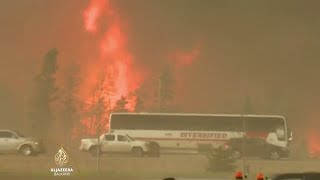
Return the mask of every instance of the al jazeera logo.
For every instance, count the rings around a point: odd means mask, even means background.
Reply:
[[[65,150],[61,147],[58,151],[56,155],[55,156],[55,163],[60,167],[56,168],[51,168],[51,172],[55,173],[54,174],[54,176],[70,176],[73,171],[73,169],[72,168],[64,167],[68,162],[68,155]]]

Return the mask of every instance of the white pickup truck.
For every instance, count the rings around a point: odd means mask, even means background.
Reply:
[[[45,151],[44,147],[40,139],[38,139],[30,137],[26,137],[17,131],[15,131],[7,129],[0,129],[0,154],[5,153],[3,154],[12,153],[20,153],[25,156],[27,156],[36,155],[40,153],[44,153]]]
[[[151,144],[149,142],[143,141],[139,141],[135,140],[129,136],[127,135],[118,134],[114,133],[106,133],[101,135],[99,139],[99,144],[98,142],[98,138],[84,139],[81,140],[80,150],[90,152],[93,156],[97,156],[98,154],[109,153],[130,153],[135,156],[138,157],[142,157],[150,152],[151,148]],[[100,147],[100,152],[98,152],[99,150],[99,145]]]

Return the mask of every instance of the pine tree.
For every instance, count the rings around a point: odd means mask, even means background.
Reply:
[[[136,96],[135,101],[135,110],[133,111],[138,112],[143,112],[144,110],[144,103],[141,97],[140,96]]]
[[[158,94],[157,92],[158,98],[158,106],[160,112],[168,112],[174,110],[175,102],[175,93],[174,89],[175,87],[175,83],[173,67],[169,65],[167,65],[162,72],[159,79],[158,90]]]
[[[133,92],[132,92],[131,96],[134,97],[134,101],[135,107],[134,112],[139,112],[148,111],[147,108],[152,106],[152,102],[154,102],[153,98],[157,95],[153,96],[149,94],[153,92],[151,89],[153,87],[149,85],[148,84],[146,80],[144,83],[142,83],[140,87]],[[149,105],[148,103],[149,101]]]
[[[115,112],[128,112],[128,109],[127,111],[126,106],[128,103],[127,98],[123,96],[121,96],[121,98],[117,101],[113,110]]]
[[[64,80],[65,78],[62,95],[63,93],[63,98],[61,99],[63,108],[62,110],[61,125],[63,128],[63,133],[65,134],[69,134],[74,124],[80,120],[79,113],[80,105],[81,105],[80,101],[77,96],[78,88],[80,84],[79,69],[79,65],[72,63],[67,68],[65,72]]]
[[[105,124],[103,123],[107,123],[106,120],[107,120],[106,115],[108,112],[107,101],[106,96],[107,98],[108,92],[106,87],[107,81],[107,76],[103,73],[101,73],[99,78],[93,91],[91,103],[90,113],[91,115],[91,125],[90,130],[95,133],[98,138],[100,135],[100,131]]]
[[[28,114],[28,118],[30,121],[31,128],[33,132],[39,136],[46,136],[51,125],[53,118],[50,105],[58,98],[56,93],[58,89],[55,85],[55,77],[57,69],[57,57],[58,53],[57,49],[50,49],[45,55],[43,59],[43,63],[41,71],[34,79],[34,88],[33,93],[30,99],[30,108]]]

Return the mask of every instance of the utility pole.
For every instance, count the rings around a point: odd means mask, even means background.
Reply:
[[[161,90],[162,89],[161,85],[162,87],[161,76],[158,81],[158,111],[161,112]]]
[[[100,173],[100,109],[98,108],[97,120],[98,122],[98,128],[97,132],[98,144],[97,161],[97,174],[99,177]]]
[[[243,172],[247,173],[245,174],[249,173],[250,169],[249,164],[247,164],[246,157],[246,147],[245,147],[247,143],[247,123],[245,122],[248,122],[246,117],[244,117],[242,123],[243,123],[242,126],[243,126],[242,129],[244,130],[242,130],[244,134],[243,135],[242,147],[243,157]],[[253,109],[251,101],[250,96],[247,96],[245,102],[245,107],[244,112],[245,114],[249,114],[253,113]]]
[[[250,168],[248,163],[247,165],[246,156],[247,155],[246,152],[247,137],[246,132],[247,132],[246,121],[247,119],[243,117],[242,122],[242,130],[243,134],[242,145],[242,152],[243,156],[242,157],[243,171],[245,175],[245,178],[248,178],[250,172]]]
[[[246,138],[246,122],[245,124],[246,119],[242,116],[242,134],[243,132],[242,139],[242,147],[241,145],[242,151],[241,149],[242,153],[242,154],[243,171],[242,171],[245,175],[245,176],[247,175],[246,164],[246,154],[245,150]]]

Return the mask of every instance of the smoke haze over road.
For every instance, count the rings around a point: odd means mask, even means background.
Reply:
[[[298,129],[300,122],[318,122],[319,94],[320,86],[318,82],[320,73],[318,69],[319,65],[320,29],[319,12],[316,8],[320,3],[316,1],[252,1],[240,2],[204,0],[200,2],[188,0],[160,1],[137,0],[133,1],[119,0],[110,2],[121,20],[121,28],[127,39],[127,52],[135,59],[129,67],[140,73],[142,82],[153,76],[157,76],[162,67],[171,62],[170,57],[181,52],[195,56],[194,60],[185,62],[188,66],[177,66],[176,77],[179,85],[176,90],[178,107],[184,112],[211,113],[242,113],[245,100],[249,96],[256,113],[261,114],[279,114],[287,116],[290,124]],[[24,104],[30,92],[31,79],[38,73],[41,66],[41,59],[48,50],[55,47],[59,50],[58,65],[61,72],[70,62],[75,62],[80,65],[83,78],[87,77],[94,72],[100,57],[99,44],[105,33],[111,25],[105,16],[97,20],[100,28],[95,37],[85,32],[83,21],[83,14],[90,3],[84,0],[72,1],[53,0],[43,1],[39,0],[17,1],[6,0],[1,2],[0,11],[0,21],[3,26],[0,31],[0,60],[0,93],[2,100],[0,104],[1,122],[9,127],[11,123],[20,123],[24,117]],[[59,70],[58,75],[59,82],[64,78]]]

